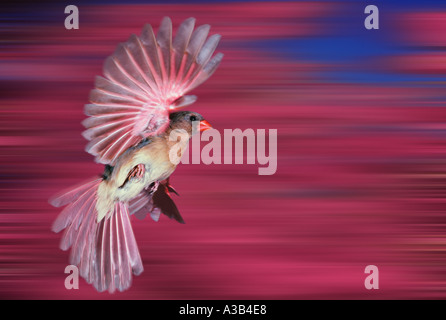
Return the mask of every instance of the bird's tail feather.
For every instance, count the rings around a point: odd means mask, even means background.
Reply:
[[[71,246],[70,263],[79,267],[80,275],[89,283],[93,284],[98,291],[106,291],[112,292],[117,289],[122,292],[130,287],[132,279],[132,274],[139,275],[144,269],[130,221],[128,204],[120,202],[114,204],[114,213],[98,222],[96,209],[97,191],[102,179],[97,179],[93,181],[79,186],[50,200],[50,203],[57,207],[67,205],[54,222],[52,229],[55,233],[65,229],[60,246],[62,250],[68,250]]]

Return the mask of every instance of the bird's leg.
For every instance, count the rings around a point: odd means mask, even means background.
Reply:
[[[154,181],[156,182],[152,182],[148,187],[147,185],[146,189],[149,194],[153,194],[157,190],[159,185],[159,181]]]
[[[136,166],[129,172],[128,176],[128,180],[132,180],[134,178],[138,179],[136,180],[141,180],[143,177],[145,173],[145,166],[144,164],[140,164]]]
[[[132,168],[132,170],[130,170],[125,181],[124,182],[119,188],[123,188],[127,183],[127,182],[135,180],[140,180],[144,177],[145,171],[145,165],[141,164],[138,165]]]

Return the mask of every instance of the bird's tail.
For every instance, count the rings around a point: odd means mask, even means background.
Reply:
[[[78,266],[80,275],[100,292],[107,290],[112,293],[116,289],[123,291],[130,287],[132,279],[132,274],[139,275],[144,269],[130,221],[128,205],[122,202],[114,203],[114,213],[98,222],[96,206],[97,198],[97,191],[102,179],[97,179],[88,183],[77,186],[69,191],[59,195],[50,200],[51,204],[56,207],[67,205],[57,218],[53,224],[52,229],[56,233],[65,229],[60,246],[61,250],[68,250],[71,246],[70,264]]]

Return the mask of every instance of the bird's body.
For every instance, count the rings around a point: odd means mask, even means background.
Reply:
[[[150,24],[144,28],[141,37],[133,36],[125,43],[119,45],[115,53],[106,60],[104,67],[104,77],[96,77],[96,87],[90,94],[91,104],[85,105],[85,112],[88,117],[83,123],[87,129],[82,135],[89,141],[85,150],[95,156],[97,161],[106,166],[102,177],[81,185],[53,198],[51,202],[55,207],[66,206],[53,224],[53,231],[58,232],[65,229],[61,244],[63,251],[71,248],[70,263],[79,267],[81,275],[99,291],[108,290],[112,292],[116,289],[123,291],[131,286],[132,274],[139,275],[143,270],[142,262],[130,222],[131,214],[143,219],[148,213],[157,222],[161,213],[179,222],[185,223],[169,194],[176,192],[169,182],[169,178],[176,168],[178,161],[172,161],[172,148],[180,146],[174,154],[180,158],[193,132],[194,124],[199,124],[199,131],[210,129],[209,125],[200,114],[188,111],[177,111],[177,109],[195,102],[196,97],[183,95],[203,82],[214,72],[222,58],[222,54],[212,56],[220,38],[217,34],[207,38],[210,26],[204,25],[194,29],[195,19],[189,18],[180,25],[172,41],[172,23],[168,17],[162,21],[156,37]],[[171,133],[176,130],[186,133],[187,139],[171,140]]]
[[[187,121],[174,121],[163,133],[143,140],[136,146],[128,149],[127,151],[117,158],[116,164],[113,168],[111,174],[100,183],[98,190],[98,200],[96,206],[99,221],[112,212],[115,202],[128,202],[150,187],[152,193],[155,192],[157,187],[160,182],[169,178],[176,168],[177,163],[172,161],[170,152],[175,145],[182,144],[177,149],[179,150],[177,155],[180,159],[187,146],[188,139],[182,139],[178,141],[170,139],[170,133],[174,130],[182,130],[190,137],[192,134],[192,124]],[[186,118],[192,115],[204,124],[206,123],[200,114],[189,112],[178,113]],[[141,171],[139,175],[130,176],[137,170]],[[208,129],[205,125],[202,130]]]
[[[118,158],[116,165],[108,179],[103,180],[98,189],[98,200],[97,204],[98,214],[98,221],[106,216],[108,212],[112,211],[114,202],[118,201],[127,202],[134,198],[153,183],[165,180],[172,174],[176,167],[169,159],[169,149],[170,145],[165,134],[159,136],[153,137],[149,143],[141,147],[137,147],[129,150]],[[144,165],[144,171],[141,177],[128,178],[133,169],[139,165]]]

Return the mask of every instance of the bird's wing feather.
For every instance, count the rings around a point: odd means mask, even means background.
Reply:
[[[168,126],[169,112],[195,102],[196,96],[185,96],[185,94],[199,85],[212,75],[218,66],[223,56],[221,53],[213,55],[220,38],[219,34],[208,37],[209,25],[203,25],[194,30],[195,18],[189,18],[180,25],[174,39],[172,41],[172,21],[166,17],[162,21],[156,37],[150,24],[145,26],[140,37],[132,35],[128,41],[119,45],[114,53],[106,59],[104,66],[104,77],[96,76],[95,87],[90,94],[90,104],[85,105],[85,112],[88,117],[83,123],[87,130],[82,133],[89,142],[86,147],[86,151],[95,156],[97,162],[113,165],[118,157],[126,150],[148,136],[159,134]]]

